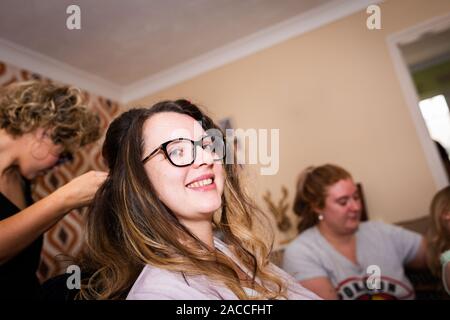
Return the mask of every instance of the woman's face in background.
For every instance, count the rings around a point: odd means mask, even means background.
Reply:
[[[224,171],[221,162],[214,162],[209,152],[197,145],[196,158],[193,164],[185,167],[177,167],[170,163],[162,150],[150,158],[144,165],[146,172],[160,199],[178,218],[181,223],[188,226],[190,222],[205,220],[210,221],[214,212],[221,207],[224,184]],[[189,116],[173,112],[160,112],[147,119],[143,127],[144,151],[142,158],[146,157],[163,143],[176,138],[185,138],[196,141],[205,135],[205,131],[197,121]],[[168,150],[175,153],[175,150]]]
[[[356,232],[359,226],[362,206],[358,190],[352,179],[343,179],[327,188],[325,203],[324,208],[320,212],[323,216],[321,223],[323,223],[337,234],[348,234]]]
[[[441,217],[442,225],[446,232],[450,235],[450,209],[449,209],[445,211],[441,214]]]
[[[32,179],[39,175],[45,174],[49,170],[55,166],[60,156],[63,151],[63,147],[55,144],[49,136],[45,133],[44,129],[37,129],[36,132],[28,133],[22,136],[18,161],[18,165],[21,175],[28,179]]]

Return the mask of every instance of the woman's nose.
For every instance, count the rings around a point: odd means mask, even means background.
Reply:
[[[204,164],[210,165],[214,163],[213,158],[210,152],[207,151],[200,146],[196,146],[196,157],[195,157],[193,165],[197,167],[198,167]]]
[[[357,211],[361,210],[361,201],[358,199],[352,199],[350,202],[350,209],[353,211]]]

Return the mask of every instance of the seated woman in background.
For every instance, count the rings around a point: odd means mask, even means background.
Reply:
[[[88,204],[102,182],[106,179],[106,174],[99,172],[89,172],[73,180],[34,204],[31,195],[30,180],[67,160],[67,153],[99,139],[99,127],[98,118],[83,105],[81,92],[75,88],[36,81],[29,81],[11,84],[0,91],[0,299],[42,299],[42,291],[36,273],[39,264],[44,232],[50,228],[71,210]]]
[[[426,246],[422,235],[380,222],[360,222],[361,202],[357,187],[348,172],[339,166],[329,164],[321,166],[308,168],[301,173],[297,187],[297,192],[294,204],[294,210],[301,218],[299,226],[300,235],[286,248],[283,264],[283,269],[290,273],[306,288],[327,299],[414,299],[414,291],[404,272],[404,265],[421,268],[426,266],[425,251]],[[375,277],[378,273],[380,277]]]
[[[185,100],[160,102],[148,109],[133,109],[123,114],[112,122],[107,132],[103,148],[103,155],[109,167],[109,176],[95,197],[87,225],[87,241],[89,249],[82,264],[82,270],[93,275],[83,281],[79,297],[86,299],[251,299],[274,299],[278,298],[301,299],[319,299],[316,295],[297,284],[293,278],[269,262],[270,244],[266,243],[267,231],[263,229],[262,214],[246,197],[240,183],[236,165],[223,163],[225,144],[218,126],[196,106]],[[214,230],[221,234],[221,240],[214,236]]]
[[[431,203],[430,212],[431,218],[429,231],[427,237],[428,248],[427,253],[427,261],[432,273],[443,280],[443,285],[449,295],[450,293],[450,229],[450,186],[447,186],[436,194],[433,198]]]

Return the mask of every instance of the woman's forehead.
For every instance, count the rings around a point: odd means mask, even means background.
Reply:
[[[332,197],[333,198],[339,198],[343,196],[348,196],[353,194],[357,189],[352,179],[342,179],[344,180],[340,180],[327,188],[327,195]]]
[[[196,140],[203,136],[205,132],[201,126],[201,124],[190,116],[173,112],[163,112],[154,115],[145,121],[143,128],[143,138],[146,143],[151,145],[156,144],[158,145],[172,139],[183,137]]]

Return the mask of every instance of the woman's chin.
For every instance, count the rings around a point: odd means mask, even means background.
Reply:
[[[349,233],[353,233],[357,231],[359,227],[360,223],[360,221],[352,221],[352,222],[347,224],[346,227],[346,228]]]
[[[32,180],[37,176],[37,172],[24,171],[20,170],[20,175],[26,179],[28,180]]]
[[[221,206],[221,202],[220,200],[218,201],[211,201],[197,204],[197,211],[203,213],[213,213],[218,210]]]
[[[32,180],[38,177],[43,176],[47,173],[46,172],[45,170],[40,170],[42,171],[26,172],[20,174],[25,178],[29,180]]]
[[[25,175],[24,178],[26,178],[28,180],[33,180],[37,178],[39,176],[36,174],[32,174],[34,175]]]

